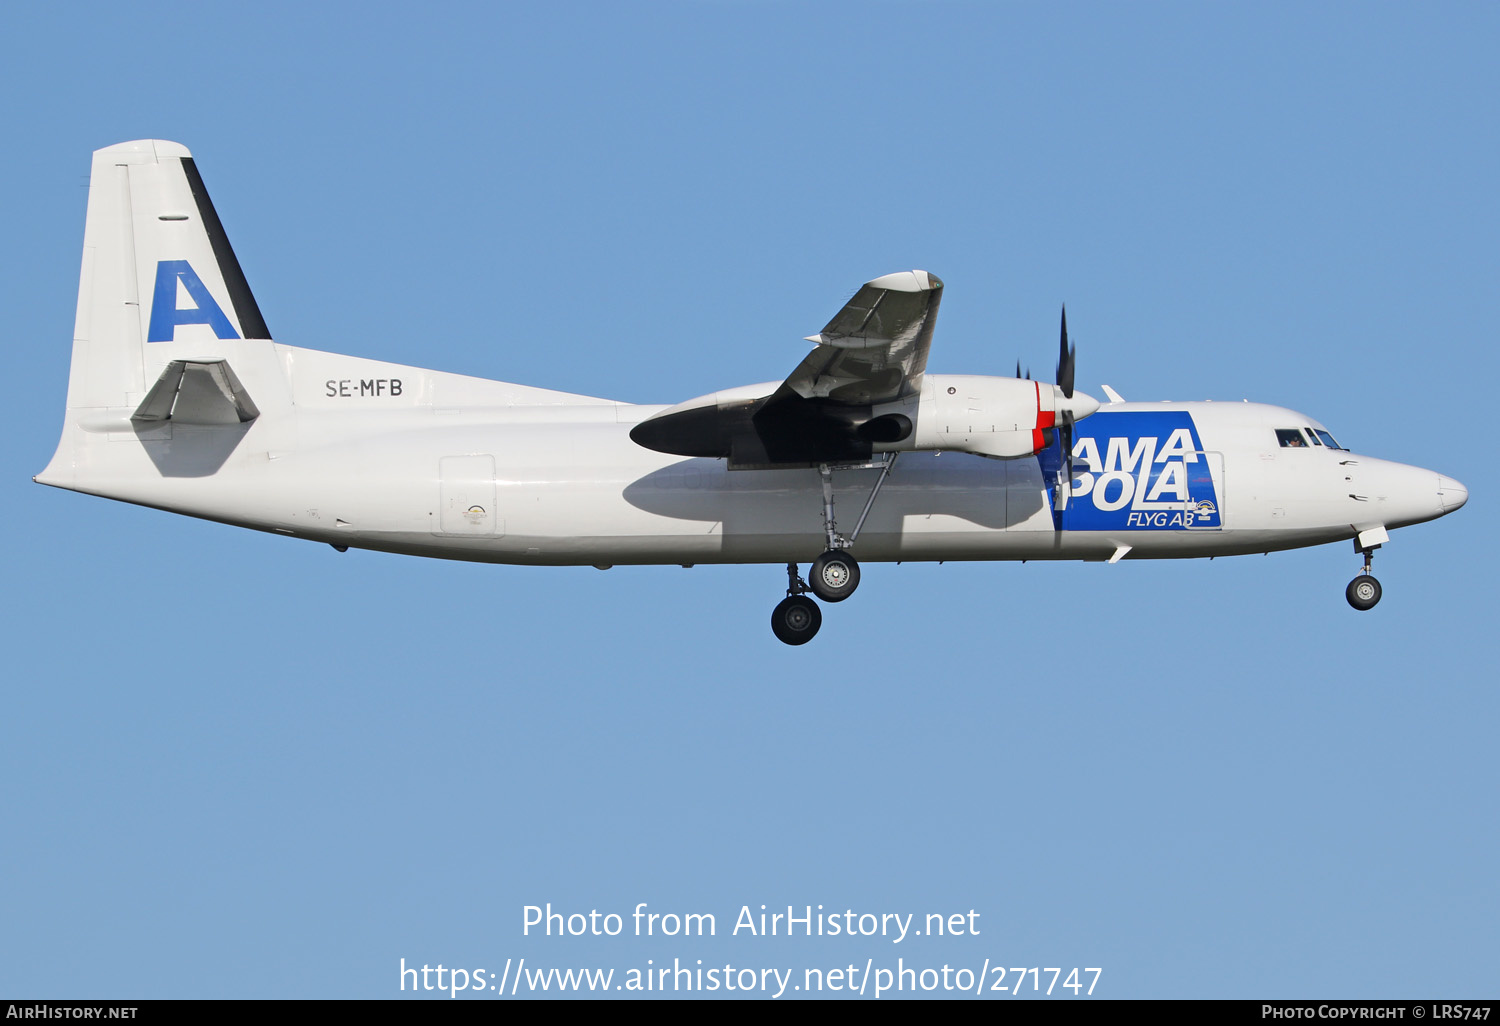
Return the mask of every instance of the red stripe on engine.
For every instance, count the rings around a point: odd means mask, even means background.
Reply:
[[[1041,451],[1048,443],[1043,429],[1055,427],[1056,417],[1055,411],[1042,411],[1040,403],[1040,382],[1033,382],[1036,392],[1037,411],[1035,427],[1032,433],[1033,451]]]
[[[1034,382],[1036,390],[1037,410],[1036,429],[1049,428],[1055,426],[1056,418],[1055,411],[1043,411],[1040,406],[1040,382]]]

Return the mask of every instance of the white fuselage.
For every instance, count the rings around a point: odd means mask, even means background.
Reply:
[[[630,427],[666,407],[615,403],[262,343],[238,343],[245,351],[230,358],[266,415],[242,427],[167,425],[143,431],[101,410],[68,425],[58,455],[39,481],[213,520],[344,546],[465,560],[529,564],[680,564],[723,562],[807,562],[826,547],[817,469],[729,470],[722,459],[677,457],[642,448],[629,438]],[[851,551],[862,561],[1165,558],[1261,552],[1349,539],[1370,528],[1394,528],[1435,518],[1463,503],[1456,484],[1432,472],[1319,445],[1282,448],[1275,430],[1322,427],[1306,416],[1277,407],[1245,403],[1112,403],[1078,425],[1072,493],[1058,496],[1040,456],[1002,461],[959,452],[906,452],[900,456]],[[859,514],[879,471],[853,468],[835,474],[835,513],[846,530]],[[928,375],[925,388],[942,388],[944,375]]]

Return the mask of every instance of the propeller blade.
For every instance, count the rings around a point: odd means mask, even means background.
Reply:
[[[1074,390],[1075,372],[1075,359],[1076,349],[1069,344],[1066,322],[1066,309],[1064,304],[1062,309],[1060,343],[1060,352],[1057,373],[1057,383],[1066,398],[1072,398]]]
[[[1071,496],[1071,483],[1074,477],[1073,468],[1073,440],[1074,418],[1071,410],[1064,410],[1059,420],[1059,432],[1065,478],[1069,496]]]

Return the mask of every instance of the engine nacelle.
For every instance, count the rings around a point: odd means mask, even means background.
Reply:
[[[821,397],[803,398],[770,382],[728,390],[681,403],[636,424],[630,438],[647,449],[694,457],[728,458],[730,469],[800,466],[865,460],[875,453],[924,450],[962,451],[1000,459],[1028,457],[1051,444],[1050,431],[1061,411],[1071,411],[1076,420],[1095,412],[1100,404],[1080,392],[1067,399],[1055,385],[1027,380],[977,375],[925,375],[920,393],[897,401],[863,406]]]
[[[885,404],[873,408],[876,419],[900,414],[910,418],[914,426],[909,436],[898,442],[874,445],[875,451],[934,450],[963,451],[996,458],[1013,459],[1033,455],[1051,443],[1046,430],[1054,426],[1059,405],[1075,408],[1075,417],[1089,415],[1099,404],[1079,393],[1068,401],[1054,385],[1028,380],[990,376],[929,374],[925,376],[920,396],[904,402]]]

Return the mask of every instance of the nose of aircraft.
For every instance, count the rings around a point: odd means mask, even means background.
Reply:
[[[1440,507],[1445,514],[1461,508],[1468,500],[1468,490],[1459,482],[1446,476],[1439,475],[1438,482],[1438,498]]]

